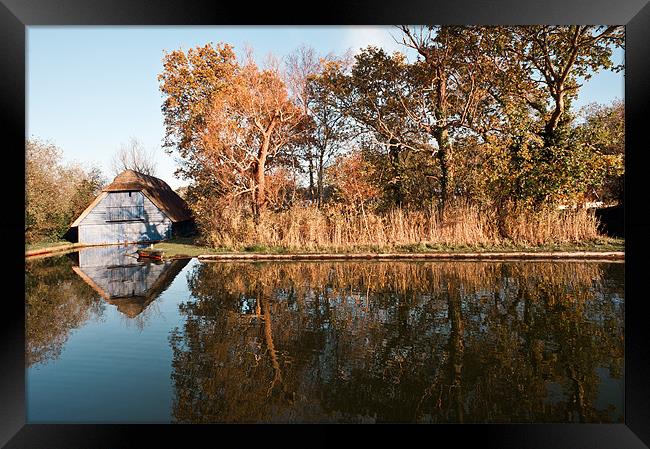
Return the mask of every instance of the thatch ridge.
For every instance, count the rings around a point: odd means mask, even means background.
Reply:
[[[140,173],[133,170],[125,170],[116,177],[111,184],[102,189],[103,192],[130,191],[141,191],[160,209],[174,222],[178,222],[191,219],[191,213],[185,201],[175,192],[171,188],[166,182],[158,178]]]

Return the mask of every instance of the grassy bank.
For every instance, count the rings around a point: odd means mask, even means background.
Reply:
[[[605,237],[578,243],[532,245],[516,244],[511,242],[498,245],[452,245],[424,243],[401,245],[354,245],[334,247],[330,246],[326,247],[292,248],[280,246],[252,245],[224,246],[215,248],[204,245],[191,238],[177,239],[159,243],[154,245],[155,248],[164,251],[166,257],[177,257],[184,256],[195,257],[199,255],[231,253],[258,254],[292,254],[299,253],[303,254],[334,253],[346,254],[351,253],[437,253],[500,252],[504,253],[515,252],[560,252],[593,251],[603,252],[614,251],[624,251],[624,240]]]
[[[209,247],[201,244],[197,242],[197,239],[193,238],[177,238],[154,244],[155,249],[163,251],[166,257],[184,256],[195,257],[202,254],[216,254],[226,252],[226,251]]]
[[[25,251],[28,252],[50,248],[55,248],[65,246],[71,246],[72,244],[71,242],[64,240],[58,240],[52,241],[48,240],[46,241],[42,241],[25,244]]]
[[[411,254],[434,253],[475,253],[556,252],[595,251],[599,252],[618,251],[624,251],[624,240],[604,237],[594,239],[578,243],[527,245],[510,242],[496,245],[490,244],[469,245],[465,244],[454,245],[422,242],[417,244],[389,245],[363,245],[329,246],[302,248],[279,246],[272,246],[260,244],[254,245],[242,245],[211,247],[201,243],[200,238],[178,238],[154,244],[155,249],[164,251],[166,257],[195,257],[201,255],[233,253],[250,254],[313,254],[326,253],[330,254],[389,253]],[[25,245],[27,255],[35,255],[53,252],[58,254],[65,251],[71,251],[84,246],[64,241],[51,241]]]
[[[25,256],[31,258],[48,257],[54,255],[62,255],[70,252],[77,251],[82,248],[89,246],[84,244],[76,243],[66,242],[41,242],[37,244],[26,245]]]

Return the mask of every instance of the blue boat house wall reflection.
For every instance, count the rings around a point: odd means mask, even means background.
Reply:
[[[119,311],[131,318],[140,314],[163,292],[167,289],[177,275],[188,263],[190,259],[179,259],[155,262],[138,260],[137,253],[137,245],[112,246],[84,248],[78,252],[78,266],[72,266],[73,271],[104,298],[109,303],[116,306]]]

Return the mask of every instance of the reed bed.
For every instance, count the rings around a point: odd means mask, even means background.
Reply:
[[[400,209],[393,209],[383,213],[360,212],[331,207],[322,209],[308,206],[295,206],[287,210],[276,212],[267,211],[261,217],[257,225],[250,216],[235,208],[224,208],[212,214],[209,226],[205,226],[203,234],[207,244],[216,247],[243,249],[258,246],[276,247],[301,251],[332,250],[337,251],[360,247],[388,249],[394,247],[410,245],[447,246],[480,246],[566,244],[579,243],[599,238],[597,217],[589,210],[546,210],[535,212],[530,211],[505,213],[496,209],[484,209],[470,205],[460,205],[449,209],[442,221],[435,211],[411,211]]]

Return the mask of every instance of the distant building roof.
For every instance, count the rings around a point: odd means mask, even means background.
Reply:
[[[144,195],[170,218],[172,222],[179,222],[191,219],[191,211],[183,199],[175,192],[171,188],[167,183],[158,178],[140,173],[133,170],[125,170],[116,177],[109,185],[102,189],[102,192],[137,191],[141,191]],[[107,194],[103,193],[98,196],[82,213],[73,223],[71,227],[77,226],[83,219],[99,202]]]

